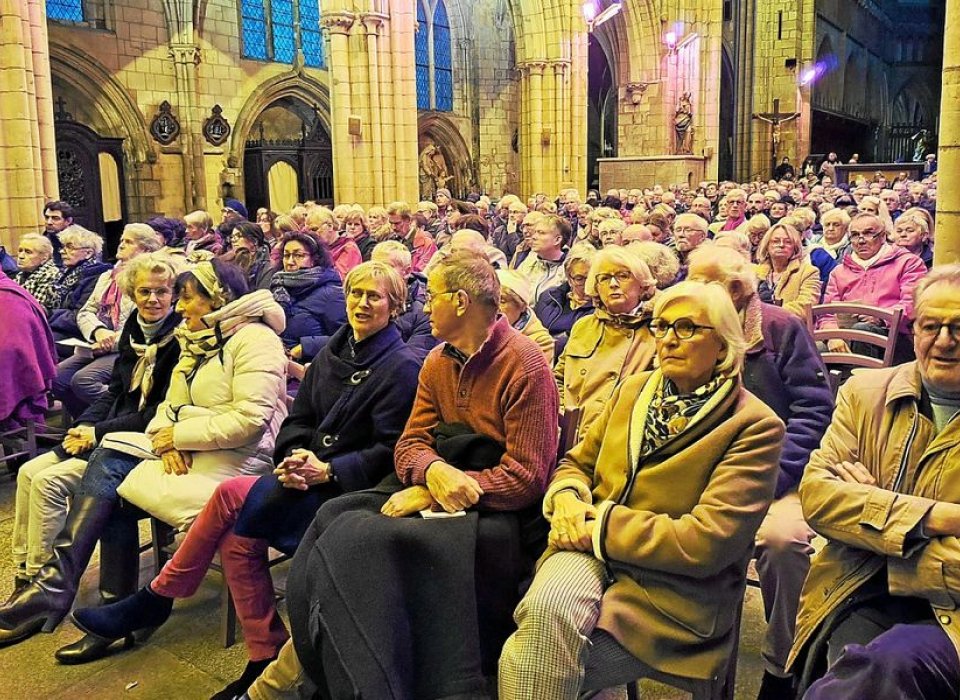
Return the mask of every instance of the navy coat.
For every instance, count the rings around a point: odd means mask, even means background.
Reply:
[[[792,314],[777,306],[762,304],[762,326],[763,342],[747,350],[743,372],[743,385],[776,413],[786,426],[775,498],[779,498],[798,485],[811,453],[819,444],[832,418],[834,400],[824,364],[805,323]]]
[[[331,267],[321,272],[314,284],[301,288],[286,288],[290,295],[290,304],[283,304],[286,317],[286,327],[281,336],[284,346],[289,349],[297,345],[302,345],[303,353],[301,361],[305,363],[311,361],[331,336],[346,323],[346,307],[344,294],[339,274],[335,268]],[[278,280],[274,279],[273,287],[277,286]]]
[[[541,295],[534,308],[534,313],[554,338],[556,342],[556,357],[560,357],[573,325],[579,319],[594,313],[594,306],[591,302],[575,310],[571,309],[568,295],[570,291],[569,283],[565,282],[560,286],[548,291]]]
[[[97,281],[102,273],[113,268],[110,264],[94,261],[87,261],[80,272],[80,277],[72,288],[68,290],[59,307],[53,310],[48,318],[48,322],[56,339],[75,338],[82,337],[76,321],[77,312],[85,305],[95,286]],[[61,275],[61,279],[67,273],[66,269]]]

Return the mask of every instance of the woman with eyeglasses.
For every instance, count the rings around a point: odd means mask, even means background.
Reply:
[[[660,367],[625,378],[581,441],[560,462],[544,498],[544,512],[551,526],[548,544],[531,587],[513,615],[519,627],[504,646],[499,663],[499,697],[505,700],[533,698],[576,699],[584,692],[623,685],[654,671],[706,679],[720,674],[737,638],[734,627],[745,586],[746,566],[754,552],[754,537],[773,496],[784,425],[770,409],[743,388],[740,377],[745,345],[739,317],[723,286],[685,281],[663,292],[654,303],[652,327]]]
[[[77,321],[77,314],[89,298],[100,275],[111,269],[111,265],[101,262],[103,239],[97,234],[73,223],[58,235],[62,244],[61,254],[63,267],[56,284],[57,297],[48,319],[52,331],[56,340],[81,337]]]
[[[563,407],[583,409],[578,434],[583,437],[607,405],[618,383],[627,377],[650,368],[654,357],[654,343],[648,327],[656,283],[646,264],[633,251],[615,246],[600,250],[593,258],[585,284],[585,294],[592,299],[595,308],[594,313],[574,322],[565,347],[556,364],[554,371]]]
[[[805,317],[806,309],[819,302],[821,290],[819,271],[805,256],[800,230],[791,223],[781,222],[770,228],[764,235],[757,250],[757,273],[760,281],[759,294],[763,301],[774,304],[801,318]]]
[[[571,247],[564,260],[565,282],[558,287],[547,291],[539,297],[534,310],[536,315],[547,329],[556,342],[556,355],[559,357],[565,347],[574,323],[580,319],[593,313],[594,307],[593,299],[586,294],[586,285],[591,264],[595,256],[596,250],[591,244],[580,242]]]
[[[347,322],[345,301],[339,273],[333,266],[326,248],[312,235],[299,232],[291,232],[284,235],[278,247],[280,267],[273,276],[271,287],[274,298],[284,310],[286,317],[286,327],[280,336],[291,359],[305,363],[311,361],[328,338]]]

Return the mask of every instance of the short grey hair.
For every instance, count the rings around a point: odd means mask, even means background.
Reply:
[[[712,270],[726,285],[735,280],[739,282],[751,293],[756,293],[759,282],[755,265],[734,249],[722,247],[715,244],[701,246],[691,252],[688,261],[690,270],[697,268],[704,268]]]
[[[934,266],[919,282],[914,288],[913,292],[914,310],[914,315],[917,315],[916,311],[920,306],[924,295],[929,289],[935,285],[944,283],[956,287],[960,287],[960,263],[953,263],[951,264]]]
[[[674,283],[680,268],[680,262],[673,250],[667,246],[652,240],[646,241],[633,241],[626,245],[626,249],[634,253],[646,263],[655,280],[658,289],[665,289]]]
[[[705,234],[708,232],[708,223],[704,218],[697,214],[693,213],[682,213],[677,216],[674,223],[674,228],[680,227],[681,223],[685,223]]]
[[[846,210],[840,207],[836,207],[827,211],[821,215],[821,225],[825,224],[831,221],[835,220],[840,223],[842,227],[846,230],[852,220]]]
[[[26,233],[20,237],[19,244],[23,244],[25,242],[33,243],[38,247],[40,251],[44,253],[47,259],[51,258],[53,254],[53,246],[49,239],[44,235],[36,233]]]
[[[103,246],[103,240],[100,235],[77,224],[72,224],[59,233],[60,241],[65,245],[70,244],[78,248],[87,249],[92,250],[96,258],[101,257]]]
[[[626,223],[620,218],[607,218],[600,221],[597,227],[599,233],[603,233],[609,231],[614,231],[622,234],[626,227]]]
[[[610,246],[597,252],[591,265],[585,287],[585,293],[596,300],[600,304],[596,281],[599,268],[604,263],[611,263],[625,268],[630,271],[634,278],[643,285],[650,287],[656,287],[656,281],[647,265],[635,252],[620,246]]]
[[[387,240],[379,243],[373,248],[370,259],[389,260],[391,264],[401,267],[406,270],[410,269],[412,262],[412,255],[408,248],[402,243],[396,240]]]
[[[145,252],[154,252],[160,249],[162,245],[160,238],[154,229],[145,223],[132,223],[125,226],[123,230],[123,235],[130,235],[133,239],[134,244]]]
[[[123,291],[129,298],[134,299],[137,279],[140,274],[149,274],[153,273],[165,275],[169,283],[170,289],[174,289],[177,277],[183,271],[180,263],[168,254],[160,252],[151,252],[136,256],[124,264],[120,280]]]
[[[447,291],[464,290],[473,302],[485,306],[494,314],[499,308],[501,293],[500,284],[495,270],[486,256],[471,250],[457,250],[443,257],[433,269],[432,273],[436,273],[442,279]]]
[[[726,288],[721,284],[713,282],[684,281],[666,290],[655,298],[653,313],[654,318],[658,318],[669,305],[681,300],[692,302],[705,310],[710,323],[724,347],[724,354],[715,367],[715,374],[727,378],[737,377],[741,372],[747,345],[743,332],[739,315]]]

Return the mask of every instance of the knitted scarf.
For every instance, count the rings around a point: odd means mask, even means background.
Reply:
[[[326,268],[318,267],[290,271],[277,271],[271,281],[271,291],[276,302],[287,312],[295,299],[316,286],[321,276],[326,272]]]
[[[650,405],[644,427],[643,447],[641,456],[646,456],[683,432],[712,396],[722,387],[726,389],[733,386],[733,381],[721,376],[717,376],[691,393],[681,394],[674,383],[670,379],[663,377]]]
[[[97,314],[97,318],[111,330],[119,330],[119,322],[121,311],[122,292],[119,282],[119,277],[123,264],[119,262],[111,272],[110,282],[106,290],[100,300]]]

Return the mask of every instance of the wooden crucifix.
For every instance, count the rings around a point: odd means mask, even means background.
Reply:
[[[780,99],[773,99],[773,112],[753,114],[752,118],[771,124],[772,128],[771,135],[771,151],[770,156],[771,160],[770,171],[770,177],[776,169],[777,165],[777,152],[781,137],[781,125],[786,122],[792,121],[800,116],[799,112],[788,113],[780,112]]]

